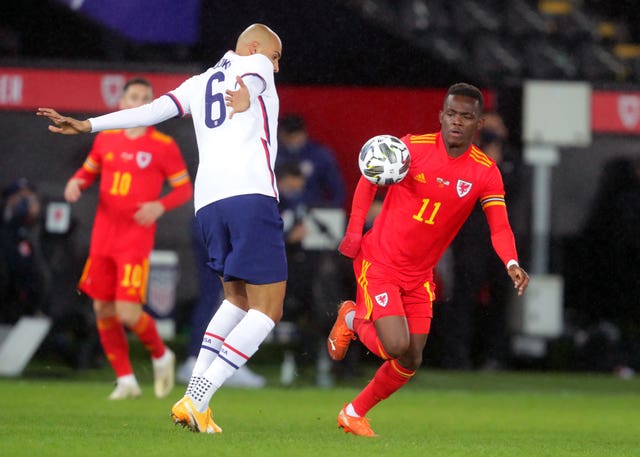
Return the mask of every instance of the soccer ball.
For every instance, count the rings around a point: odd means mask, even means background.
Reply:
[[[379,135],[371,138],[363,145],[360,151],[358,160],[359,168],[363,176],[372,183],[380,186],[393,184],[402,181],[405,177],[408,171],[410,164],[410,155],[409,150],[405,144],[397,137],[390,135]]]

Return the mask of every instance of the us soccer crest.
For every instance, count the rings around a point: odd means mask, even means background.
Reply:
[[[456,189],[458,196],[462,198],[463,197],[467,195],[470,191],[472,187],[472,183],[459,179],[456,185]]]
[[[388,303],[388,294],[385,292],[375,296],[375,299],[379,306],[380,305],[382,307],[386,307]]]
[[[136,155],[136,161],[139,167],[142,169],[146,168],[150,163],[152,158],[152,154],[148,152],[142,151],[138,151]]]

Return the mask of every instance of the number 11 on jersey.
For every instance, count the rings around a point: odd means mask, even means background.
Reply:
[[[429,217],[425,220],[423,217],[428,208],[430,204],[430,198],[425,198],[421,207],[417,214],[413,214],[412,218],[420,222],[423,222],[430,225],[434,225],[434,220],[441,206],[441,202],[433,202],[433,208],[430,213]]]

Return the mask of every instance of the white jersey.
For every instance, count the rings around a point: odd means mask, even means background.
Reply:
[[[194,191],[195,211],[210,203],[232,196],[250,194],[262,194],[279,199],[274,170],[277,151],[277,128],[279,101],[275,86],[273,63],[263,54],[241,56],[229,50],[216,65],[205,72],[187,79],[176,89],[144,106],[116,112],[90,119],[93,131],[120,128],[127,128],[158,123],[177,115],[184,116],[191,114],[194,126],[199,153],[199,162]],[[225,104],[225,90],[237,90],[236,76],[241,76],[250,93],[250,106],[248,110],[234,115],[233,119],[229,119],[229,109]]]
[[[189,79],[168,94],[176,102],[181,115],[191,114],[194,126],[199,152],[199,162],[194,195],[196,210],[212,202],[231,196],[256,193],[278,198],[274,169],[277,150],[277,126],[279,102],[275,86],[273,65],[267,57],[261,54],[241,56],[229,50],[216,65],[205,72]],[[235,114],[233,119],[229,119],[229,111],[225,104],[225,90],[237,90],[236,76],[241,76],[249,89],[251,96],[250,108],[244,112]]]

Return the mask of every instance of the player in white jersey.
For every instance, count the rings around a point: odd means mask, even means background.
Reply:
[[[271,132],[276,132],[279,103],[274,83],[274,65],[261,54],[243,56],[229,50],[217,64],[203,73],[187,80],[179,87],[168,94],[178,107],[181,115],[192,114],[199,152],[199,163],[196,181],[197,194],[195,198],[196,211],[211,202],[234,195],[249,194],[261,194],[273,197],[277,196],[273,173],[277,144]],[[237,76],[243,77],[253,99],[248,111],[234,118],[233,122],[228,122],[224,101],[225,92],[235,90]]]
[[[213,395],[231,375],[251,357],[281,317],[287,277],[287,269],[281,219],[277,207],[278,193],[273,172],[277,150],[276,138],[279,104],[273,74],[278,71],[282,48],[281,40],[272,30],[261,24],[252,24],[238,36],[235,51],[228,51],[216,65],[203,73],[188,79],[176,89],[144,106],[128,110],[123,110],[83,121],[61,115],[51,108],[40,108],[36,114],[47,117],[54,123],[48,127],[53,133],[72,134],[155,124],[173,117],[191,114],[198,143],[199,161],[194,193],[196,214],[201,226],[210,261],[209,265],[222,277],[225,299],[208,325],[193,373],[184,397],[173,406],[171,413],[175,423],[188,426],[193,431],[214,433],[223,431],[213,420],[209,404]]]

